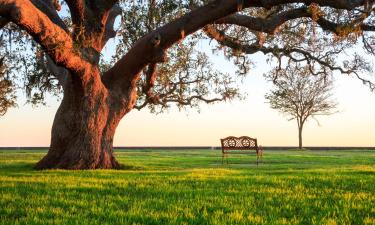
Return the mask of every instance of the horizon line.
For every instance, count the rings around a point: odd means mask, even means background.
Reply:
[[[222,146],[115,146],[112,148],[116,150],[123,149],[127,149],[136,150],[136,149],[143,150],[148,149],[163,150],[161,149],[170,150],[174,149],[179,150],[186,150],[201,149],[205,149],[220,150]],[[319,150],[353,150],[357,149],[364,150],[375,150],[375,146],[306,146],[302,149]],[[50,146],[0,146],[0,150],[48,150]],[[268,149],[277,150],[298,149],[298,146],[262,146],[265,150]]]

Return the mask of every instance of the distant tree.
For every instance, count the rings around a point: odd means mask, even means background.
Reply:
[[[270,93],[265,96],[271,106],[271,108],[276,109],[285,115],[289,117],[290,120],[297,120],[298,129],[299,149],[302,149],[302,132],[304,125],[308,118],[314,118],[319,115],[332,115],[337,105],[331,98],[332,81],[330,77],[318,75],[312,76],[308,66],[301,66],[297,64],[290,64],[284,69],[275,69],[265,77],[273,81],[274,88]]]

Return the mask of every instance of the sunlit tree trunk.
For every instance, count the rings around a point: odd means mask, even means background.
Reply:
[[[299,146],[298,144],[299,147],[297,148],[302,149],[303,144],[302,141],[302,134],[303,126],[302,125],[298,127],[298,132]]]
[[[65,91],[64,97],[54,119],[51,136],[51,144],[48,154],[35,166],[39,169],[61,168],[66,169],[116,169],[121,167],[113,155],[113,138],[118,124],[121,119],[129,110],[123,110],[124,106],[118,106],[118,102],[114,101],[113,94],[107,90],[100,80],[99,73],[94,71],[98,75],[90,76],[96,78],[85,81],[89,85],[81,85],[79,80],[71,80]]]

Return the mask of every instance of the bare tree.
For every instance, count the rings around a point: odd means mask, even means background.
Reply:
[[[329,115],[333,114],[337,104],[332,99],[331,101],[332,96],[331,92],[333,87],[331,78],[329,77],[320,75],[312,76],[308,66],[301,66],[297,64],[291,63],[285,69],[275,70],[268,74],[267,78],[273,82],[274,88],[270,93],[265,96],[272,108],[277,110],[288,117],[291,120],[297,120],[298,130],[299,149],[302,149],[303,144],[302,139],[302,133],[305,122],[310,118],[316,119],[315,116],[325,115]]]
[[[43,101],[45,92],[63,93],[62,102],[54,119],[49,152],[36,166],[41,169],[52,168],[79,169],[115,168],[121,167],[113,155],[113,137],[120,120],[134,108],[140,109],[146,106],[165,108],[174,103],[179,107],[196,106],[200,101],[209,103],[234,98],[239,92],[233,84],[233,78],[210,69],[207,57],[194,50],[190,51],[196,41],[207,38],[218,41],[218,49],[223,49],[229,59],[233,59],[241,74],[247,71],[248,55],[261,52],[279,60],[286,57],[296,61],[305,61],[313,73],[325,73],[332,70],[338,70],[342,73],[353,74],[374,89],[373,83],[359,76],[358,71],[364,70],[364,59],[357,57],[342,64],[335,61],[335,56],[361,42],[368,53],[374,54],[375,39],[371,32],[375,30],[374,6],[372,0],[176,0],[137,0],[133,1],[121,0],[0,0],[0,53],[11,67],[14,75],[27,74],[21,79],[32,104]],[[116,54],[112,61],[104,61],[100,55],[106,43],[114,37],[117,41]],[[114,30],[115,20],[118,16],[122,18],[119,29]],[[311,48],[312,39],[316,45],[325,47],[318,51]],[[67,11],[68,15],[58,12],[62,8]]]

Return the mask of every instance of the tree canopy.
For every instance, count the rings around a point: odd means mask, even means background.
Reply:
[[[144,74],[138,84],[138,99],[136,108],[150,107],[153,111],[168,107],[170,102],[175,103],[179,106],[198,106],[199,101],[212,102],[238,97],[240,92],[235,81],[235,77],[212,70],[212,66],[206,54],[195,47],[198,42],[205,39],[217,41],[216,50],[222,50],[238,67],[238,74],[246,74],[251,64],[251,55],[260,52],[269,56],[270,60],[277,63],[269,66],[282,68],[282,60],[304,61],[309,67],[312,74],[327,74],[332,71],[337,70],[342,73],[354,75],[374,90],[373,78],[367,78],[362,72],[372,72],[369,62],[363,57],[355,53],[341,61],[338,56],[344,56],[347,50],[360,45],[370,55],[374,55],[373,18],[373,7],[371,1],[340,1],[336,3],[321,1],[288,1],[245,3],[248,1],[237,1],[238,12],[215,21],[169,50],[167,54],[170,60],[164,63],[157,63],[162,67],[158,69],[149,64],[144,70]],[[110,12],[106,25],[106,33],[101,48],[111,38],[116,38],[116,53],[111,60],[105,60],[100,56],[100,64],[103,73],[129,51],[140,38],[182,16],[192,10],[210,2],[204,1],[136,0],[138,1],[116,1]],[[25,92],[30,103],[35,104],[44,103],[46,92],[59,96],[62,90],[55,73],[57,68],[53,66],[50,58],[43,47],[32,36],[3,16],[1,20],[1,55],[11,67],[11,72]],[[37,1],[30,1],[37,8],[48,15],[51,20],[64,30],[73,35],[73,48],[83,48],[80,44],[85,27],[80,21],[74,21],[74,4],[67,1]],[[152,71],[156,72],[161,76],[155,76],[156,81],[150,86],[145,84]],[[120,17],[121,21],[115,31],[115,19]],[[14,92],[14,88],[7,91]],[[53,9],[61,11],[56,13]],[[78,28],[77,24],[83,27]]]

